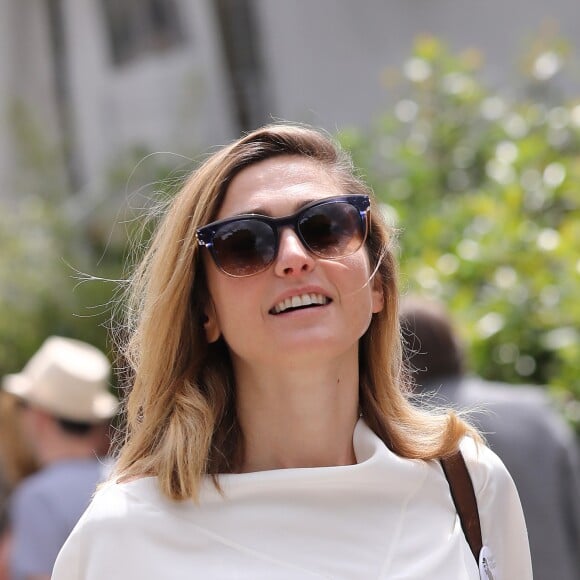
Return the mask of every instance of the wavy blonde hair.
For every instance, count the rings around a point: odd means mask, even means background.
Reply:
[[[223,340],[208,345],[203,325],[208,292],[195,232],[197,228],[214,220],[234,176],[250,165],[275,156],[297,155],[319,163],[337,179],[346,192],[373,195],[366,184],[356,176],[349,156],[325,134],[305,126],[274,124],[255,130],[209,157],[188,179],[170,205],[131,281],[124,335],[128,337],[122,351],[129,365],[131,387],[125,401],[126,421],[114,477],[123,480],[156,474],[163,494],[174,499],[197,498],[202,478],[209,474],[219,486],[218,474],[237,471],[243,451],[243,438],[236,414],[235,384],[229,352]],[[452,454],[465,434],[478,435],[452,412],[435,414],[420,410],[410,402],[402,360],[398,310],[397,268],[392,248],[392,237],[374,201],[371,210],[371,228],[366,244],[371,262],[382,285],[385,307],[373,319],[360,344],[360,407],[366,422],[391,450],[403,457],[428,460]]]
[[[19,408],[22,403],[17,397],[3,390],[0,390],[0,476],[4,478],[9,488],[13,489],[26,477],[34,473],[41,467],[23,428],[22,421],[22,412]]]

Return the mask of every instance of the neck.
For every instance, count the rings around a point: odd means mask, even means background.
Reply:
[[[356,460],[352,441],[354,428],[358,418],[358,362],[356,357],[346,357],[318,369],[279,369],[269,372],[264,370],[237,366],[236,371],[237,397],[237,412],[244,438],[245,447],[241,470],[247,472],[286,468],[335,466],[354,464]]]
[[[92,448],[85,446],[87,445],[81,446],[72,445],[72,446],[65,445],[52,449],[46,449],[41,455],[41,463],[44,465],[50,465],[59,461],[74,460],[82,460],[97,457],[95,452]]]
[[[91,434],[84,436],[75,436],[63,433],[56,425],[52,425],[52,428],[45,430],[41,441],[38,442],[38,453],[41,464],[46,466],[57,462],[69,460],[82,460],[96,457],[96,448],[94,439]]]

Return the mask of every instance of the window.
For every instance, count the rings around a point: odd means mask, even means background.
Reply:
[[[108,32],[111,54],[113,62],[118,65],[126,63],[144,54],[164,51],[182,44],[185,39],[175,0],[101,0]]]

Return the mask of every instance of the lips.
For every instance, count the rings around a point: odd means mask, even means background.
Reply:
[[[323,294],[315,292],[306,292],[300,294],[294,295],[281,300],[272,307],[268,313],[276,315],[292,310],[321,306],[331,303],[331,299]]]

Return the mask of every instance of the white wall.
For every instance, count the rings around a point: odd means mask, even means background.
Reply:
[[[576,0],[413,0],[296,0],[290,2],[277,2],[270,0],[255,0],[261,23],[263,45],[274,105],[273,115],[287,120],[311,122],[331,130],[351,124],[366,125],[383,107],[389,96],[381,84],[382,73],[388,67],[399,67],[409,55],[416,36],[428,32],[445,40],[454,51],[475,47],[481,49],[486,59],[486,74],[490,83],[499,83],[514,73],[515,61],[535,32],[547,21],[559,21],[561,34],[574,43],[577,66],[580,49],[580,2]],[[580,80],[580,70],[576,67],[576,77]]]
[[[185,46],[162,53],[145,56],[139,60],[116,67],[109,59],[106,30],[103,17],[95,0],[66,0],[67,30],[70,60],[68,64],[71,82],[71,103],[74,113],[75,139],[79,154],[80,167],[85,180],[84,187],[91,186],[118,157],[131,146],[142,145],[150,149],[180,153],[191,153],[212,144],[224,142],[232,136],[232,122],[224,88],[224,81],[211,13],[205,0],[183,1],[181,15],[188,42]]]
[[[487,76],[493,84],[513,74],[514,61],[530,37],[548,19],[559,21],[562,35],[573,41],[576,58],[580,52],[580,4],[579,0],[400,0],[255,0],[269,92],[272,96],[271,118],[310,122],[333,131],[346,125],[367,125],[384,107],[389,98],[381,79],[387,66],[400,68],[418,34],[429,33],[445,39],[454,50],[477,47],[485,54]],[[147,56],[117,68],[109,59],[106,30],[99,0],[63,0],[68,58],[66,65],[74,132],[72,137],[83,188],[92,188],[129,147],[142,144],[148,149],[190,154],[227,141],[237,133],[230,105],[230,94],[211,0],[180,0],[181,17],[189,43],[178,49]],[[3,116],[14,95],[26,101],[29,110],[41,121],[48,137],[59,140],[54,75],[45,2],[34,0],[0,0],[0,185],[3,193],[13,165],[14,151]]]
[[[11,112],[13,105],[17,102],[23,105],[28,122],[34,125],[45,137],[47,142],[54,142],[60,139],[54,92],[54,74],[52,66],[49,31],[46,25],[45,3],[19,0],[0,0],[0,185],[2,198],[15,195],[14,185],[18,180],[18,172],[16,146],[11,120]]]
[[[4,200],[8,197],[11,186],[10,169],[13,162],[12,145],[9,133],[9,121],[7,117],[8,113],[6,107],[9,100],[11,81],[11,48],[12,40],[11,33],[12,15],[11,4],[9,0],[0,0],[0,10],[3,16],[0,20],[0,200]]]

